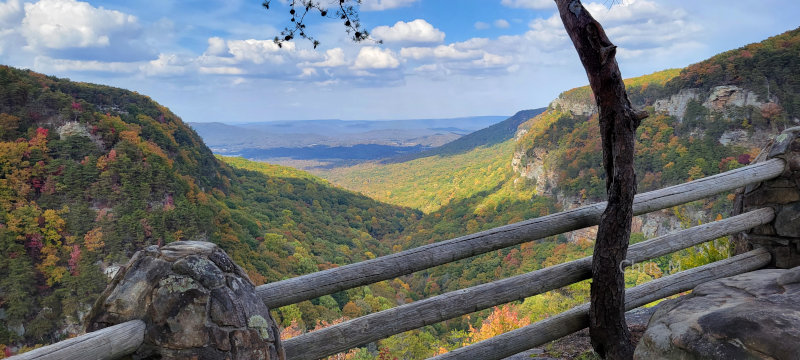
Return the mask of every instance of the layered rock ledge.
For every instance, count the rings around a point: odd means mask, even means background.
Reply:
[[[663,302],[650,320],[648,328],[636,349],[635,359],[796,359],[800,351],[800,266],[792,269],[766,269],[717,280],[697,286],[690,295]]]

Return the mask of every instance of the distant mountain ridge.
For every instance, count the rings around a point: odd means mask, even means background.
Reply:
[[[434,156],[447,156],[465,153],[480,146],[492,146],[513,138],[518,129],[519,125],[545,111],[547,108],[538,108],[540,109],[524,110],[518,111],[516,114],[501,122],[492,125],[486,128],[476,131],[443,145],[427,150],[415,153],[393,157],[382,161],[385,163],[391,163],[404,162],[425,157]]]
[[[469,117],[438,119],[386,120],[377,121],[357,120],[308,120],[263,122],[234,124],[212,123],[190,123],[214,153],[231,156],[242,156],[251,159],[285,164],[293,160],[309,160],[322,165],[336,166],[346,163],[374,160],[418,152],[442,145],[506,119],[506,116],[477,116]]]

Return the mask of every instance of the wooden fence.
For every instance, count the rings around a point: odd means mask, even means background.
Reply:
[[[420,247],[366,261],[259,286],[255,290],[269,308],[275,308],[400,276],[477,255],[598,224],[606,203],[598,203]],[[286,340],[283,344],[288,360],[318,359],[370,343],[389,336],[552,290],[590,278],[591,256],[524,274],[447,293],[364,316]],[[785,161],[776,158],[687,183],[637,195],[633,206],[634,214],[639,215],[691,202],[777,177],[785,170]],[[584,328],[588,325],[588,303],[558,315],[514,331],[441,355],[435,359],[499,359],[540,345]],[[628,290],[626,294],[626,308],[630,309],[692,288],[700,283],[762,268],[770,262],[770,254],[761,248],[735,257],[661,278]],[[143,342],[144,323],[135,320],[38,349],[10,359],[113,359],[130,354]],[[771,222],[775,217],[773,210],[767,207],[631,245],[627,255],[627,262],[634,263],[648,260],[724,236],[736,233]]]

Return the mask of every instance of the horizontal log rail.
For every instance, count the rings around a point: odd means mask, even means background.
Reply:
[[[538,322],[444,354],[431,358],[433,360],[466,359],[479,359],[494,360],[504,358],[541,345],[568,335],[585,328],[589,325],[588,309],[590,304],[586,303],[555,316]],[[626,310],[630,310],[660,299],[692,289],[698,285],[713,280],[736,275],[760,269],[767,265],[772,258],[766,249],[757,249],[734,257],[677,273],[626,290]]]
[[[276,308],[352,288],[394,278],[432,267],[511,246],[563,233],[598,224],[600,216],[606,206],[604,202],[578,208],[427,245],[370,260],[258,286],[257,293],[269,308]],[[785,163],[782,159],[771,159],[723,173],[674,186],[637,195],[633,205],[634,214],[639,215],[701,199],[716,194],[732,190],[753,183],[775,178],[784,171]]]
[[[591,256],[581,259],[476,286],[447,293],[364,316],[286,340],[284,346],[288,359],[295,360],[316,359],[331,355],[396,334],[531,296],[562,287],[591,277]],[[629,247],[627,259],[630,263],[642,262],[724,236],[739,232],[770,222],[774,219],[774,211],[770,208],[764,208],[648,240]]]
[[[10,357],[7,360],[82,360],[86,359],[107,360],[116,359],[134,353],[144,340],[145,324],[142,320],[134,320],[119,324],[40,348],[18,355]]]

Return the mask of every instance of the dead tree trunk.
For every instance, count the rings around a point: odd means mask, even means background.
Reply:
[[[636,179],[633,165],[635,132],[640,122],[648,114],[635,111],[630,104],[615,57],[616,46],[611,43],[600,24],[588,13],[579,0],[555,0],[563,23],[576,49],[587,74],[598,107],[603,151],[603,165],[607,176],[606,183],[608,204],[601,218],[594,250],[592,273],[590,317],[590,332],[592,345],[597,353],[607,359],[632,359],[633,349],[624,315],[624,276],[622,264],[628,247],[632,214],[632,205],[636,189]]]

